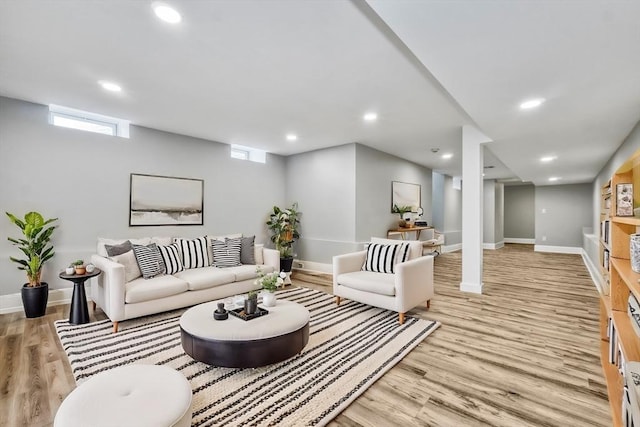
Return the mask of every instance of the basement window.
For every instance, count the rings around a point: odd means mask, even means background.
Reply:
[[[55,126],[63,127],[114,136],[129,138],[129,121],[80,110],[51,104],[49,107],[49,123]]]
[[[249,147],[233,144],[231,147],[230,154],[231,158],[242,160],[247,160],[260,163],[266,163],[266,153],[265,151]]]

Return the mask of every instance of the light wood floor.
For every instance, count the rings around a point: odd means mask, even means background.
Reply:
[[[611,422],[605,388],[599,360],[598,295],[580,256],[536,253],[527,245],[508,245],[503,249],[484,252],[484,295],[467,294],[459,292],[461,252],[444,254],[435,259],[436,295],[429,310],[417,308],[410,314],[440,321],[442,326],[371,387],[332,422],[330,426],[510,426],[610,426]],[[62,399],[76,386],[53,326],[54,320],[68,317],[68,304],[50,308],[44,318],[26,320],[21,313],[0,316],[0,426],[50,426]],[[294,284],[331,292],[329,277],[296,274]],[[101,311],[91,314],[93,319],[105,318]]]

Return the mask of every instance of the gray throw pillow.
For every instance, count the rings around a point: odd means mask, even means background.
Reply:
[[[117,256],[123,254],[132,250],[133,248],[131,242],[129,240],[117,245],[106,245],[105,243],[105,249],[109,257]]]
[[[155,243],[152,243],[146,246],[138,245],[133,245],[133,251],[139,267],[142,274],[145,279],[149,279],[161,275],[165,274],[165,266],[160,251]]]
[[[241,264],[256,265],[255,254],[255,247],[254,243],[255,239],[255,236],[251,236],[249,237],[242,237],[241,248],[241,255],[240,260]]]

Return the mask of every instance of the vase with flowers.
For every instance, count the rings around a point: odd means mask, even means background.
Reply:
[[[283,285],[286,274],[285,272],[280,272],[264,273],[260,267],[257,267],[256,271],[259,277],[255,282],[256,285],[260,285],[264,291],[262,294],[263,298],[263,304],[268,307],[276,306],[276,296],[275,292],[279,286]]]

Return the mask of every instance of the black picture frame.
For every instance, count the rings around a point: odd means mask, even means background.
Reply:
[[[130,173],[129,226],[165,226],[188,225],[203,225],[204,195],[204,180],[200,179]]]

